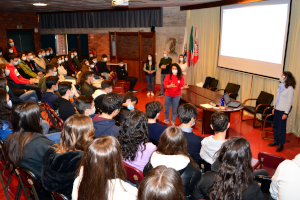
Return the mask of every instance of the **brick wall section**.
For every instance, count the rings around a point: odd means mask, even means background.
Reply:
[[[6,29],[17,29],[17,25],[22,25],[24,30],[25,29],[30,29],[39,28],[38,16],[36,13],[32,12],[17,12],[1,11],[0,18],[0,36],[1,34],[0,41],[0,46],[4,49],[7,45],[7,41],[8,39],[6,35]],[[34,33],[34,36],[35,50],[37,50],[41,49],[41,38],[40,31],[39,29],[38,33]]]
[[[106,54],[108,56],[108,60],[110,60],[110,51],[109,38],[109,34],[88,34],[88,45],[89,51],[92,47],[93,48],[97,51],[97,58],[100,59],[102,55],[102,54]]]
[[[118,35],[117,38],[117,48],[118,56],[123,57],[139,57],[139,39],[137,35],[135,36],[122,36]]]

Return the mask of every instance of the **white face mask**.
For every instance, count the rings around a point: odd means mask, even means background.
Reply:
[[[172,70],[173,75],[177,75],[178,71],[179,70]]]
[[[22,57],[22,60],[25,61],[26,59],[26,57]]]
[[[183,58],[179,58],[179,61],[182,62],[183,60]]]
[[[105,61],[103,62],[107,62],[107,58],[102,59]]]
[[[167,54],[164,54],[164,57],[167,58]]]
[[[285,76],[283,76],[280,78],[280,82],[282,83],[286,80],[284,80]]]
[[[30,56],[30,60],[33,60],[33,56]]]

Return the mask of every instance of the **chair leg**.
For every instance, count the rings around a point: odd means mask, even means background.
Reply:
[[[7,191],[5,187],[5,186],[2,175],[0,172],[0,179],[2,187],[6,200],[10,200],[8,196]]]

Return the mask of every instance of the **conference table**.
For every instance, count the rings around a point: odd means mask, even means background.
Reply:
[[[213,102],[218,106],[222,105],[221,104],[222,98],[223,95],[208,89],[203,88],[195,86],[189,86],[189,88],[181,91],[181,99],[182,101],[190,103],[203,110],[202,127],[202,134],[210,134],[214,133],[210,126],[210,118],[213,113],[219,111],[224,112],[228,117],[230,121],[230,114],[234,112],[240,112],[244,107],[243,103],[237,108],[232,108],[228,107],[224,110],[211,108],[207,108],[200,105],[203,104],[209,104]],[[231,98],[231,101],[235,102],[239,102],[237,101]]]

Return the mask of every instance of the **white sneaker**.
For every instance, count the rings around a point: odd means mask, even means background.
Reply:
[[[154,96],[154,94],[155,93],[151,92],[151,96]]]
[[[148,91],[147,96],[150,96],[150,92],[149,93]]]

